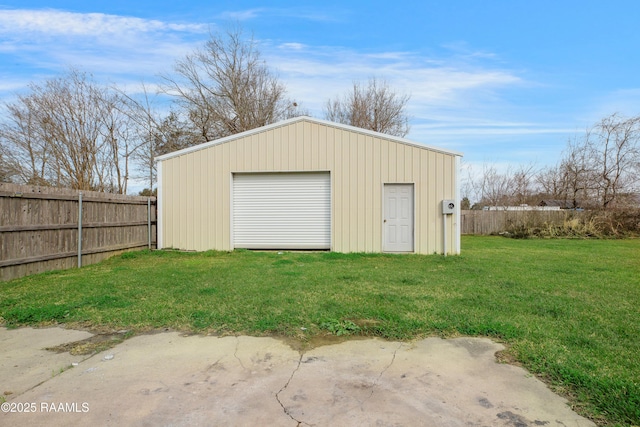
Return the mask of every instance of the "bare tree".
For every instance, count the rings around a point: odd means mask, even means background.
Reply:
[[[509,166],[503,171],[499,171],[495,165],[484,163],[479,173],[474,173],[471,166],[467,166],[467,176],[462,186],[463,195],[467,198],[473,199],[479,206],[517,206],[527,204],[536,203],[536,194],[537,188],[535,184],[536,168],[534,164],[521,165],[516,167]]]
[[[0,125],[0,144],[5,154],[3,161],[14,171],[14,175],[17,181],[34,185],[48,184],[45,175],[49,157],[49,151],[37,131],[38,127],[35,115],[36,105],[33,98],[29,96],[19,96],[16,103],[4,105],[4,119]]]
[[[8,162],[4,153],[4,149],[0,144],[0,182],[12,182],[12,178],[15,174],[15,170]]]
[[[569,141],[561,162],[560,167],[562,175],[562,184],[564,188],[565,199],[572,208],[578,208],[590,204],[591,193],[594,186],[594,180],[591,160],[587,146],[584,141],[575,138]]]
[[[138,144],[132,153],[132,160],[136,161],[137,177],[148,181],[147,193],[152,193],[156,182],[156,168],[155,157],[166,153],[197,144],[197,140],[192,134],[185,130],[187,126],[174,111],[165,116],[157,109],[156,98],[151,96],[143,82],[142,87],[142,96],[133,97],[123,91],[116,89],[125,102],[123,111],[133,123]]]
[[[527,164],[521,164],[512,172],[509,178],[510,185],[509,186],[510,204],[517,206],[531,203],[535,188],[534,184],[536,172],[536,166],[532,163]]]
[[[535,176],[535,181],[543,195],[552,199],[559,200],[566,200],[567,190],[565,179],[561,164],[550,166],[548,166],[539,171]]]
[[[185,148],[198,144],[199,142],[188,129],[188,124],[181,120],[179,115],[175,112],[171,112],[165,117],[149,113],[146,124],[143,127],[145,133],[142,135],[144,143],[143,148],[135,152],[135,158],[139,163],[140,169],[144,171],[144,176],[148,181],[148,188],[151,193],[156,182],[157,171],[156,166],[155,157]]]
[[[406,136],[410,129],[408,118],[405,108],[409,99],[409,95],[400,95],[391,89],[387,81],[370,78],[366,85],[354,81],[352,90],[341,98],[329,99],[326,104],[324,110],[325,118],[332,121],[392,135],[402,137]]]
[[[615,204],[621,191],[629,190],[639,181],[640,167],[640,117],[624,118],[616,113],[603,119],[592,128],[585,136],[585,143],[592,167],[595,180],[598,200],[601,207],[605,209]]]
[[[111,183],[111,191],[123,194],[127,193],[128,185],[134,165],[133,166],[134,157],[144,144],[144,140],[140,136],[140,126],[134,119],[128,99],[117,92],[107,93],[103,100],[102,137],[108,145],[108,150],[104,151],[106,155],[103,161],[98,163],[103,166],[103,173],[98,174],[103,189],[108,190],[107,182]]]
[[[285,87],[264,62],[253,38],[244,39],[241,29],[227,31],[224,35],[212,35],[203,47],[176,63],[175,70],[176,76],[164,76],[166,93],[176,96],[200,142],[204,142],[259,127],[296,115],[297,104],[287,98]]]
[[[477,184],[477,177],[474,176],[473,166],[462,159],[459,172],[461,177],[461,195],[463,199],[469,200],[469,204],[470,206],[479,201],[481,197],[479,187]]]
[[[520,166],[515,169],[510,167],[502,174],[493,166],[484,164],[482,172],[474,176],[470,167],[467,167],[468,178],[462,187],[463,195],[472,195],[479,199],[480,204],[497,206],[509,204],[514,205],[531,203],[537,192],[545,196],[564,201],[565,206],[572,208],[596,207],[607,209],[636,199],[637,186],[640,182],[640,117],[626,118],[613,113],[586,130],[583,136],[576,136],[569,140],[558,164],[536,172],[533,165]]]
[[[605,209],[616,205],[622,193],[633,191],[634,186],[640,181],[640,117],[625,118],[613,113],[585,131],[584,137],[576,137],[568,143],[559,168],[562,175],[561,183],[564,187],[565,197],[575,209],[578,205],[596,206]]]
[[[126,193],[129,176],[131,156],[139,144],[136,140],[134,125],[124,111],[126,107],[123,99],[116,93],[94,83],[88,74],[72,69],[63,76],[48,80],[41,84],[30,84],[30,94],[19,96],[15,102],[6,105],[6,115],[0,124],[0,141],[10,154],[10,162],[15,168],[20,182],[42,185],[62,186],[77,189]]]
[[[509,191],[511,184],[510,169],[505,173],[500,173],[495,166],[484,163],[482,171],[478,177],[475,184],[476,188],[476,192],[480,197],[480,203],[484,205],[493,206],[504,206],[509,204]]]

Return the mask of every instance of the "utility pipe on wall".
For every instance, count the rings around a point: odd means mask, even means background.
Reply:
[[[447,219],[447,214],[443,214],[443,238],[444,254],[445,258],[447,255],[447,222],[446,217]]]
[[[443,200],[441,204],[442,210],[441,210],[443,217],[443,238],[444,256],[447,257],[447,236],[448,232],[447,227],[447,216],[453,214],[456,208],[456,202],[453,200]]]

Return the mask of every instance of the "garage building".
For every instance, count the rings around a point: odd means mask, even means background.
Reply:
[[[158,247],[188,250],[279,249],[310,249],[355,252],[441,253],[454,254],[460,253],[459,177],[460,153],[358,128],[308,117],[297,117],[157,157],[158,175]]]

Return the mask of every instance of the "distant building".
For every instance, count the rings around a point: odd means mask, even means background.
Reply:
[[[558,206],[546,206],[542,205],[536,206],[532,206],[525,204],[517,206],[485,206],[482,210],[489,211],[559,211],[561,208]]]
[[[543,207],[561,209],[582,209],[582,203],[579,201],[577,201],[577,206],[574,206],[573,201],[569,200],[553,199],[545,199],[540,202],[538,206]]]

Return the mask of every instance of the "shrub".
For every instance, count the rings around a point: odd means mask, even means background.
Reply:
[[[505,230],[502,235],[515,238],[529,238],[533,237],[554,238],[566,237],[581,238],[615,238],[636,237],[640,236],[640,209],[634,208],[621,209],[595,210],[580,212],[568,211],[561,222],[553,221],[547,221],[541,222],[541,215],[535,211],[530,212],[507,219],[505,226]]]

